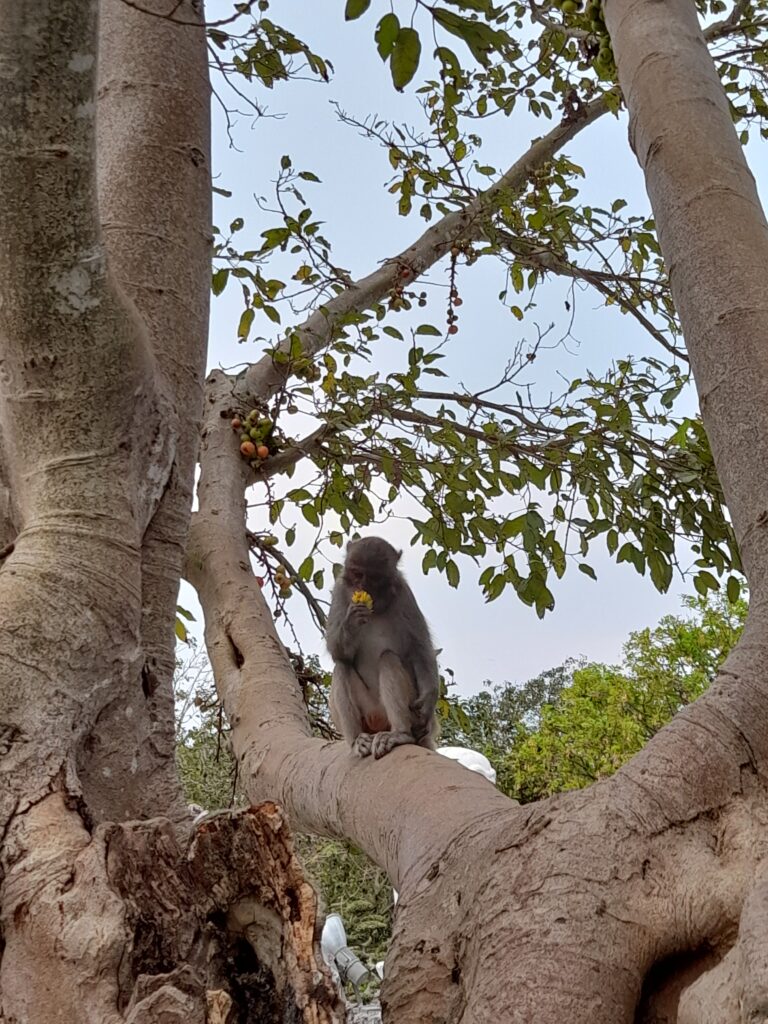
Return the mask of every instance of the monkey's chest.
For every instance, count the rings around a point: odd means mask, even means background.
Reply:
[[[378,693],[380,664],[381,657],[386,651],[395,652],[405,663],[407,654],[403,639],[388,620],[377,621],[374,617],[361,633],[359,644],[355,659],[355,668],[369,689]]]

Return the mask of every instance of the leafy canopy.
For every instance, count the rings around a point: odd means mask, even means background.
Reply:
[[[729,597],[738,599],[740,562],[705,432],[690,406],[689,369],[652,218],[612,194],[598,205],[582,199],[585,171],[566,155],[568,143],[597,119],[622,110],[610,45],[597,0],[494,4],[486,0],[384,5],[347,0],[343,17],[369,25],[372,52],[388,65],[394,86],[417,96],[423,119],[415,127],[337,110],[342,121],[380,147],[391,174],[389,189],[398,215],[413,222],[413,245],[401,254],[372,253],[372,277],[356,284],[335,261],[328,232],[313,211],[308,192],[321,186],[317,175],[284,156],[276,170],[273,202],[262,201],[259,218],[268,222],[255,238],[244,215],[217,230],[214,294],[239,285],[244,306],[237,330],[241,342],[256,342],[281,371],[283,383],[267,402],[254,395],[254,406],[271,424],[268,434],[234,433],[254,469],[255,503],[270,519],[269,536],[261,528],[254,548],[270,585],[281,564],[288,584],[272,589],[279,612],[297,587],[309,601],[327,586],[325,565],[347,536],[396,514],[411,521],[413,543],[422,546],[424,572],[440,572],[454,588],[470,563],[489,601],[511,589],[541,616],[554,606],[554,583],[570,566],[594,578],[595,544],[666,591],[676,570],[692,570],[696,589],[703,596],[727,579]],[[234,26],[211,30],[220,70],[240,90],[251,86],[256,111],[259,92],[299,75],[326,83],[334,66],[273,20],[267,0],[263,0]],[[743,140],[765,133],[766,20],[756,5],[705,0],[697,4]],[[536,383],[533,366],[568,340],[576,306],[597,301],[641,325],[655,354],[635,356],[617,343],[609,369],[564,381],[559,392]],[[459,339],[464,284],[490,266],[501,267],[506,282],[498,298],[521,332],[511,351],[494,339],[472,338],[487,384],[469,389],[451,380],[445,368]],[[484,136],[501,118],[510,121],[509,138],[539,136],[505,168],[484,160]],[[567,284],[566,323],[540,327],[537,320],[555,281]],[[448,283],[424,277],[435,266]],[[305,548],[297,559],[287,551],[298,542]]]

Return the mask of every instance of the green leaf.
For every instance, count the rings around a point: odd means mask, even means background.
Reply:
[[[454,588],[458,588],[460,577],[458,566],[452,560],[447,562],[446,567],[446,573],[449,585]]]
[[[370,6],[370,0],[347,0],[345,11],[345,21],[355,20],[365,13]]]
[[[442,332],[436,327],[430,324],[424,324],[416,327],[415,334],[418,336],[441,336]]]
[[[226,286],[230,272],[228,268],[222,268],[213,273],[212,284],[212,291],[215,296],[219,296],[224,290]]]
[[[482,64],[487,64],[489,52],[493,49],[498,37],[496,32],[487,25],[481,22],[467,19],[455,13],[441,8],[433,7],[432,12],[434,19],[447,31],[463,39],[475,58]]]
[[[415,29],[406,27],[399,30],[391,53],[390,64],[392,78],[395,88],[400,92],[413,78],[419,65],[421,50],[421,44],[419,36]]]
[[[237,334],[240,341],[245,341],[247,338],[256,313],[252,308],[247,308],[240,317]]]
[[[727,583],[726,591],[728,600],[731,604],[735,604],[739,599],[741,587],[739,580],[735,576],[730,576]]]
[[[594,570],[591,566],[586,563],[580,563],[578,567],[580,571],[594,580],[598,579]]]
[[[719,590],[719,584],[716,578],[708,571],[701,571],[694,577],[694,586],[696,590],[704,598],[709,590],[715,591]]]
[[[175,620],[175,634],[180,641],[186,643],[188,642],[188,632],[183,622],[177,617]]]
[[[400,22],[396,15],[392,13],[387,13],[379,22],[374,36],[378,51],[382,59],[385,60],[390,56],[400,29]]]
[[[196,621],[193,615],[187,610],[182,607],[177,605],[176,610],[177,614],[182,616],[189,621]]]
[[[648,556],[648,563],[652,582],[660,592],[664,593],[667,591],[672,580],[673,572],[672,564],[658,551],[652,550]]]
[[[310,524],[316,527],[319,526],[320,519],[318,513],[313,504],[305,504],[301,510],[304,517]]]

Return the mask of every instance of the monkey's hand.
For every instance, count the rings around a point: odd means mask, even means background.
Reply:
[[[372,608],[364,603],[351,603],[347,609],[346,620],[347,624],[354,628],[359,628],[367,624],[371,617],[372,612]]]

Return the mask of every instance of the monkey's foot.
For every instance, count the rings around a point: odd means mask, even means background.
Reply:
[[[412,734],[404,732],[387,731],[376,733],[372,738],[372,752],[375,759],[378,759],[384,756],[397,746],[407,744],[413,744],[414,740]]]
[[[374,736],[368,733],[362,733],[355,738],[352,744],[352,753],[362,758],[370,755],[372,751]]]

